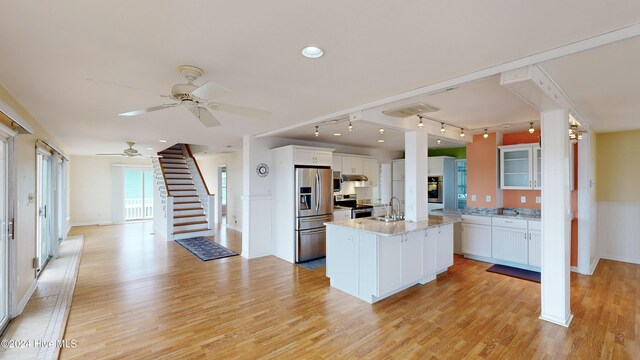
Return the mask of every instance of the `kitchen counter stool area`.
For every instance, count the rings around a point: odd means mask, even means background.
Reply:
[[[461,221],[451,217],[430,216],[428,220],[417,222],[400,221],[393,223],[384,223],[370,218],[349,220],[327,223],[327,262],[326,273],[330,280],[330,285],[369,303],[374,303],[417,284],[424,284],[435,279],[436,275],[447,270],[453,263],[453,223]]]

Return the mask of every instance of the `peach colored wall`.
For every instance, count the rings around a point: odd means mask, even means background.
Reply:
[[[535,202],[536,197],[540,197],[542,193],[538,190],[503,190],[503,206],[506,208],[518,208],[541,209],[541,205]],[[528,131],[503,135],[503,145],[509,145],[533,143],[539,143],[540,130],[536,130],[533,134],[529,133]],[[521,204],[521,196],[526,196],[526,202]]]
[[[467,205],[470,207],[495,208],[497,207],[496,197],[497,193],[497,147],[496,134],[492,132],[486,140],[480,135],[474,135],[473,142],[467,145]],[[486,195],[491,195],[491,202],[487,203],[485,200]],[[476,201],[472,201],[472,195],[476,195]]]

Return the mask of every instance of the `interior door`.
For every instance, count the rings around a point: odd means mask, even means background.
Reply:
[[[8,229],[8,214],[7,210],[8,184],[8,168],[7,143],[3,141],[0,144],[0,333],[5,328],[9,320],[9,284],[8,277],[9,267]]]

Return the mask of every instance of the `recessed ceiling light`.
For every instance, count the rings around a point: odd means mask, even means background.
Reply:
[[[340,136],[343,134],[338,132],[333,134],[335,136]]]
[[[167,143],[167,140],[161,139],[158,141],[162,143]]]
[[[377,142],[380,143],[384,143],[384,139],[378,139]]]
[[[146,149],[148,150],[154,150],[154,149],[150,147],[148,148]]]
[[[321,48],[313,46],[309,46],[304,48],[303,48],[301,52],[303,56],[304,56],[311,59],[321,58],[319,57],[323,56],[324,52]]]

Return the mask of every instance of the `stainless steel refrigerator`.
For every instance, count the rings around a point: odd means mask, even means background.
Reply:
[[[326,228],[323,223],[333,221],[333,205],[332,198],[333,186],[332,171],[329,167],[325,168],[296,167],[295,172],[296,206],[296,262],[301,262],[326,256]]]

